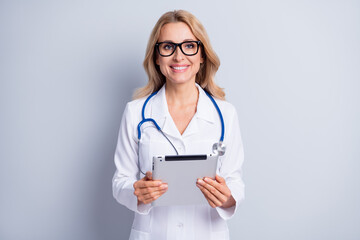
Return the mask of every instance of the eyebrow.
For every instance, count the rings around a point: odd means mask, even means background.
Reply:
[[[181,42],[192,41],[197,41],[199,40],[191,39],[185,39]],[[165,40],[162,42],[170,42],[174,43],[174,41],[170,40]]]

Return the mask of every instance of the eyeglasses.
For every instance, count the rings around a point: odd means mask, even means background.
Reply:
[[[198,52],[201,41],[186,41],[181,43],[165,42],[160,42],[155,44],[156,47],[160,56],[164,57],[168,57],[172,55],[175,51],[178,45],[184,55],[191,56],[196,55]]]

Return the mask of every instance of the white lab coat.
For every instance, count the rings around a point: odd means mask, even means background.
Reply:
[[[237,207],[244,197],[244,186],[241,176],[241,169],[243,161],[243,150],[237,114],[235,108],[228,102],[216,99],[223,116],[225,124],[225,135],[224,142],[227,147],[225,155],[219,158],[217,173],[224,178],[236,202],[236,206],[229,208],[212,208],[208,205],[198,205],[154,207],[149,204],[138,205],[133,186],[134,182],[143,177],[138,168],[138,161],[143,172],[151,171],[153,155],[176,155],[174,149],[161,133],[150,122],[144,123],[141,129],[141,140],[138,146],[137,124],[141,121],[141,111],[146,98],[130,101],[126,106],[121,123],[115,157],[116,170],[113,180],[113,195],[117,201],[136,213],[130,235],[130,240],[171,240],[180,239],[193,240],[212,239],[216,240],[229,239],[229,234],[226,220],[233,216]],[[165,84],[155,96],[151,98],[146,107],[145,117],[155,119],[163,131],[173,143],[180,154],[205,154],[212,153],[212,145],[219,140],[221,133],[221,125],[219,116],[212,102],[206,95],[203,89],[197,85],[199,92],[197,110],[193,118],[181,136],[169,113],[165,95]],[[179,179],[183,174],[179,172]]]

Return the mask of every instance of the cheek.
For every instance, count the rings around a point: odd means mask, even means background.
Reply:
[[[203,62],[201,57],[197,58],[199,59],[195,59],[197,60],[193,62],[195,70],[197,71],[195,72],[198,72],[200,68],[202,62]]]
[[[160,68],[161,71],[165,70],[167,66],[167,64],[163,61],[159,60],[158,62],[160,63],[158,64]]]
[[[160,68],[163,64],[162,58],[157,57],[155,63],[156,61],[156,63]]]
[[[198,74],[200,69],[200,64],[197,65],[195,70],[196,74]]]
[[[160,70],[160,72],[165,76],[168,74],[166,73],[170,70],[167,68],[167,64],[163,63],[165,62],[159,61],[159,65],[158,63]]]

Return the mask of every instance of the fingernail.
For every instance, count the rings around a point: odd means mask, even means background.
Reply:
[[[199,180],[197,182],[201,184],[205,182],[201,179],[197,179]]]
[[[165,189],[169,186],[166,184],[162,184],[161,187],[163,189]]]

